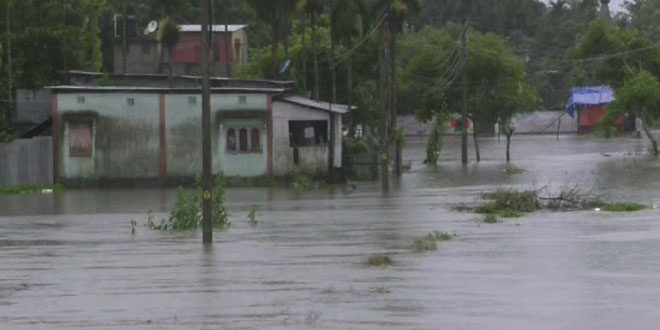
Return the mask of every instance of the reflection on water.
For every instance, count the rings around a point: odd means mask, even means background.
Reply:
[[[505,185],[554,186],[580,184],[619,199],[658,204],[660,197],[658,161],[640,154],[644,147],[639,140],[598,141],[578,138],[525,137],[513,139],[513,165],[528,171],[511,177],[505,174],[504,144],[491,139],[481,142],[484,162],[461,168],[456,157],[458,142],[449,138],[442,163],[435,170],[423,166],[424,148],[419,141],[410,141],[404,158],[413,162],[412,170],[399,179],[391,193],[382,195],[376,183],[360,183],[353,193],[338,187],[331,191],[297,193],[282,189],[230,189],[227,196],[233,227],[215,234],[217,244],[205,250],[198,232],[168,233],[151,231],[143,227],[148,209],[163,217],[176,196],[175,190],[144,190],[70,191],[61,195],[0,196],[0,329],[102,328],[107,329],[551,329],[656,329],[660,316],[660,229],[658,211],[652,210],[631,214],[613,214],[592,212],[540,213],[494,225],[478,225],[475,216],[449,211],[452,204],[474,200],[480,192]],[[408,249],[415,237],[434,230],[454,232],[459,238],[439,246],[439,250],[417,255]],[[371,268],[364,263],[373,253],[389,253],[396,263],[389,268]],[[252,205],[259,205],[258,226],[252,229],[246,215]],[[137,235],[131,236],[130,219],[140,222]]]

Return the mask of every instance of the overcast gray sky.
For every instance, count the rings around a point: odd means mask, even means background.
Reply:
[[[610,7],[611,11],[615,12],[622,11],[621,5],[623,4],[624,0],[611,0]],[[544,2],[549,3],[549,0],[543,0]]]

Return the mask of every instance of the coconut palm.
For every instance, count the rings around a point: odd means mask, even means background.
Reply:
[[[280,0],[276,1],[270,0],[248,0],[248,4],[252,7],[259,19],[270,25],[272,35],[271,42],[271,53],[273,76],[277,76],[279,60],[279,45],[284,36],[285,29],[295,10],[298,0]]]
[[[173,51],[180,39],[180,33],[179,28],[177,24],[173,22],[173,20],[167,17],[161,21],[160,26],[158,33],[158,40],[161,44],[161,45],[167,49],[169,58],[168,65],[168,78],[170,87],[173,87],[172,74]]]
[[[319,100],[320,94],[320,89],[318,61],[318,50],[317,52],[318,44],[316,30],[317,26],[316,21],[317,17],[324,12],[326,1],[324,0],[297,0],[297,7],[299,12],[309,15],[312,32],[311,36],[312,42],[313,63],[314,69],[314,84],[313,97],[315,100]]]

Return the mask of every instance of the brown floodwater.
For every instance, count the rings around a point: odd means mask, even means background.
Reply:
[[[504,141],[481,140],[483,162],[460,166],[457,140],[449,137],[439,167],[432,169],[423,165],[425,148],[422,140],[410,139],[404,157],[412,166],[385,195],[376,183],[357,183],[354,189],[343,187],[307,192],[261,188],[228,189],[227,195],[232,227],[215,233],[215,245],[204,249],[199,232],[157,232],[144,227],[150,209],[158,219],[165,217],[176,196],[176,190],[74,190],[58,195],[0,196],[0,329],[563,329],[656,329],[660,319],[660,213],[654,208],[636,213],[578,212],[541,212],[491,225],[480,223],[477,215],[451,211],[453,204],[477,202],[480,193],[508,186],[554,190],[576,185],[617,201],[634,201],[652,206],[660,204],[660,161],[646,155],[644,142],[634,139],[599,140],[571,137],[530,136],[513,138],[511,165],[504,163]],[[415,254],[410,247],[415,238],[435,230],[456,234],[456,239],[438,244],[438,250]],[[388,267],[368,267],[365,260],[375,253],[389,254],[395,263]],[[256,205],[258,226],[250,226],[247,214]],[[526,170],[522,174],[506,175],[507,166]],[[131,235],[131,219],[138,221],[137,234]]]

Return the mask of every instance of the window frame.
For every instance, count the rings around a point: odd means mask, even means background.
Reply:
[[[94,122],[92,121],[73,120],[67,122],[68,136],[69,144],[68,148],[69,153],[69,157],[74,158],[89,158],[93,157],[94,149]],[[82,130],[81,126],[86,126],[84,129],[88,130],[89,136],[89,140],[87,148],[81,147],[74,144],[74,135],[77,135],[81,133],[74,133],[74,131],[78,131]]]
[[[233,155],[246,154],[263,154],[264,150],[262,140],[262,128],[253,125],[251,126],[232,126],[226,129],[225,136],[225,153]],[[234,147],[230,148],[230,136],[234,135]],[[244,132],[244,139],[241,138],[241,132]],[[245,144],[241,145],[243,141]]]

